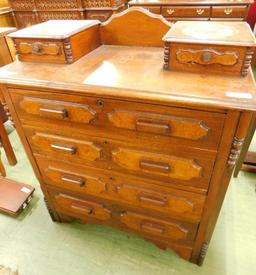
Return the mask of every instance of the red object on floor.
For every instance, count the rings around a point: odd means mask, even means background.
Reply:
[[[14,180],[7,179],[0,177],[0,212],[2,211],[14,216],[18,215],[23,209],[27,206],[31,199],[34,191],[35,190],[32,186],[14,181]]]
[[[253,31],[256,21],[256,2],[254,2],[251,6],[248,13],[247,21],[252,29]]]

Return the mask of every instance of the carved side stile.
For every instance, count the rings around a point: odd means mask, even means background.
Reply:
[[[207,253],[208,247],[209,247],[209,243],[208,242],[204,242],[201,248],[201,249],[198,261],[198,265],[200,266],[202,265],[204,260]]]
[[[248,73],[251,63],[254,53],[254,48],[248,47],[246,51],[244,63],[242,67],[241,74],[242,76],[246,76]]]
[[[234,137],[234,141],[233,141],[230,153],[228,160],[228,165],[233,167],[234,166],[235,166],[237,160],[240,154],[241,150],[244,140],[245,139],[240,139],[236,137]]]
[[[64,42],[64,48],[66,59],[68,63],[72,63],[74,61],[73,58],[72,46],[70,40],[68,39],[67,38]]]
[[[248,128],[252,119],[252,113],[250,112],[245,112],[241,114],[239,123],[237,128],[236,133],[233,139],[229,156],[227,162],[228,167],[229,167],[233,168],[235,165],[239,157],[245,138],[247,134]]]
[[[45,205],[52,220],[52,221],[57,222],[61,221],[60,220],[58,216],[57,218],[56,212],[55,214],[50,207],[50,206],[47,199],[46,198],[45,196],[44,199]]]
[[[170,53],[170,43],[165,43],[164,52],[164,69],[167,70],[169,69],[169,65]]]

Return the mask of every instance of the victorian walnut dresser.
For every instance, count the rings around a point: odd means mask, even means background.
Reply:
[[[206,20],[225,21],[241,21],[246,20],[249,8],[251,3],[253,3],[253,0],[132,0],[128,3],[130,7],[142,7],[154,13],[158,14],[162,14],[166,19],[170,21],[185,20],[198,20],[202,21]]]
[[[163,54],[164,50],[162,38],[172,26],[165,19],[142,9],[134,8],[115,15],[100,26],[100,46],[72,64],[55,64],[24,62],[15,62],[0,69],[0,84],[16,124],[17,130],[41,186],[50,215],[54,221],[63,222],[77,220],[83,223],[96,223],[111,226],[137,234],[163,248],[172,248],[183,258],[199,265],[203,262],[230,179],[251,119],[256,109],[256,90],[251,69],[245,77],[170,71],[163,70]]]

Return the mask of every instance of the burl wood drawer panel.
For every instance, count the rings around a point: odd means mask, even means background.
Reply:
[[[215,159],[215,153],[210,151],[206,152],[192,148],[184,148],[181,150],[175,147],[171,148],[158,148],[158,151],[154,150],[149,146],[139,147],[132,143],[122,142],[115,140],[82,135],[78,136],[64,130],[47,130],[39,128],[24,126],[24,130],[33,153],[50,156],[68,163],[74,163],[127,173],[147,178],[151,178],[156,180],[195,186],[207,187],[209,182]]]
[[[162,15],[166,17],[208,17],[206,18],[210,17],[210,6],[196,6],[192,7],[184,6],[163,6],[162,9]]]
[[[189,146],[217,150],[221,136],[225,118],[225,114],[155,105],[89,97],[71,96],[64,94],[53,94],[45,92],[38,92],[26,90],[11,89],[10,94],[16,110],[22,123],[38,125],[45,127],[53,127],[51,125],[60,125],[60,127],[70,127],[74,131],[85,131],[89,134],[92,130],[96,135],[114,137],[120,140],[125,140],[129,138],[135,139],[143,145],[145,143],[150,143],[152,147],[167,146],[171,146],[177,142],[181,146]]]
[[[202,45],[190,44],[174,43],[170,43],[169,67],[173,70],[178,70],[196,72],[202,72],[202,70],[206,70],[210,73],[218,73],[222,72],[229,75],[238,75],[240,76],[243,69],[244,60],[246,53],[245,47],[233,46]]]
[[[35,60],[38,62],[49,62],[66,63],[66,61],[65,52],[63,47],[63,43],[51,40],[29,39],[23,40],[25,39],[20,39],[16,38],[15,40],[16,48],[19,53],[19,58],[22,62],[22,60],[34,62]]]
[[[212,7],[212,17],[221,18],[244,18],[247,12],[248,7],[245,5],[243,6],[216,6]]]
[[[195,238],[197,230],[197,226],[192,224],[188,224],[176,221],[167,221],[163,220],[150,216],[140,214],[133,212],[127,211],[122,213],[120,218],[121,222],[125,224],[129,228],[138,232],[145,233],[165,239],[169,239],[177,241],[193,241]]]
[[[58,188],[63,188],[81,194],[86,194],[115,201],[142,209],[143,208],[163,213],[165,215],[179,219],[198,223],[200,220],[205,201],[205,195],[198,194],[179,190],[169,187],[167,188],[162,186],[156,185],[149,181],[120,174],[109,171],[85,167],[71,165],[42,157],[37,154],[36,160],[45,183]]]
[[[51,192],[51,196],[56,207],[57,212],[58,211],[63,212],[68,215],[70,215],[79,219],[83,219],[87,217],[88,217],[102,221],[105,221],[111,219],[111,211],[102,204],[92,201],[74,196],[64,192],[60,191],[61,192]]]

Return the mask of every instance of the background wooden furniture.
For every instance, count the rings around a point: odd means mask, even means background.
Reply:
[[[0,3],[0,27],[6,27],[15,26],[15,22],[14,20],[12,11],[9,5],[9,4],[8,0],[1,0]]]
[[[170,26],[167,21],[142,9],[131,9],[115,15],[100,27],[101,46],[75,63],[68,65],[28,63],[15,62],[0,72],[0,83],[16,124],[17,130],[36,174],[40,182],[51,217],[56,221],[67,222],[75,219],[85,223],[96,223],[108,225],[135,233],[155,243],[162,248],[171,247],[183,258],[198,264],[203,262],[234,167],[252,118],[256,110],[256,89],[251,70],[246,77],[234,77],[222,75],[205,75],[201,73],[168,72],[163,70],[163,41],[159,38],[166,33]],[[230,89],[234,93],[232,97],[227,93]],[[246,97],[240,99],[245,92]]]
[[[97,1],[93,0],[29,0],[9,0],[12,9],[16,20],[17,27],[22,28],[38,23],[54,19],[97,19],[103,21],[109,18],[112,14],[122,10],[125,6],[125,0],[101,0]]]
[[[12,32],[16,31],[16,28],[12,27],[0,27],[0,67],[6,65],[10,63],[15,59],[16,51],[13,44],[11,39],[7,38],[6,36]]]
[[[9,118],[12,122],[12,119],[10,115],[9,110],[6,104],[0,87],[0,99],[1,103],[0,108],[0,139],[3,146],[10,165],[15,165],[17,162],[16,158],[9,140],[8,135],[4,127],[4,122],[6,122]],[[8,64],[12,62],[15,58],[16,51],[15,50],[13,43],[10,39],[5,36],[10,33],[16,31],[16,28],[12,27],[0,27],[0,67]],[[5,176],[5,171],[4,167],[2,163],[0,163],[0,168],[2,176]]]
[[[8,64],[14,61],[15,60],[16,52],[14,45],[11,39],[6,36],[12,32],[16,31],[16,28],[12,27],[0,27],[0,67]],[[0,117],[2,122],[6,122],[7,118],[11,121],[12,121],[8,108],[5,103],[5,102],[0,89],[0,100],[2,104],[0,106]]]
[[[239,21],[246,20],[247,15],[249,6],[254,1],[250,0],[236,0],[232,1],[226,0],[188,0],[190,1],[182,0],[153,0],[155,1],[147,0],[133,0],[128,3],[130,7],[134,6],[138,7],[142,7],[147,9],[152,12],[158,14],[162,14],[166,19],[171,21],[184,20],[200,20],[233,21]]]
[[[254,116],[251,121],[247,136],[245,140],[244,144],[242,148],[241,153],[237,162],[234,173],[234,177],[237,177],[239,173],[240,170],[243,170],[256,173],[256,152],[248,152],[248,150],[252,140],[255,133],[256,127],[256,116]]]

